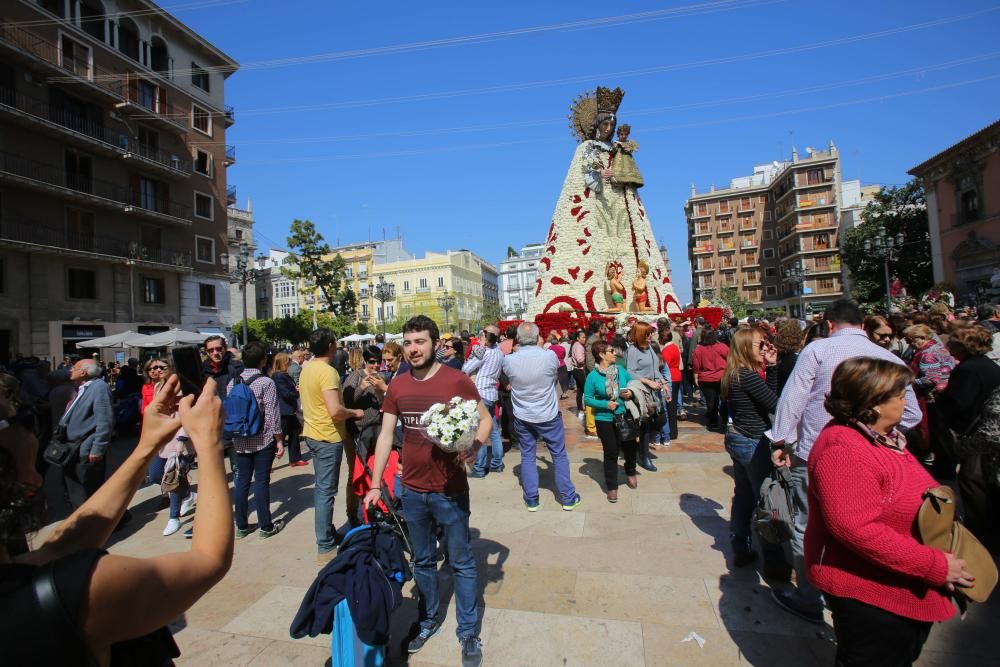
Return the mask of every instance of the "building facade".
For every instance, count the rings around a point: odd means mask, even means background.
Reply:
[[[225,168],[235,160],[235,152],[225,146],[225,131],[233,122],[233,111],[224,104],[224,81],[239,65],[154,3],[137,0],[21,0],[5,3],[0,26],[0,267],[0,362],[15,352],[43,357],[77,354],[76,342],[129,329],[149,334],[177,326],[225,331],[230,288],[219,256],[227,250]]]
[[[255,258],[257,246],[253,234],[254,219],[252,209],[252,203],[248,200],[246,209],[240,209],[235,203],[226,207],[227,223],[227,241],[230,249],[228,259],[228,270],[236,271],[238,258],[244,247],[252,265],[256,266]],[[242,321],[243,295],[244,284],[232,281],[229,286],[231,310],[229,317],[230,323]],[[258,313],[261,297],[257,283],[247,284],[248,295],[246,306],[248,319],[257,319],[261,316]],[[256,281],[262,285],[268,281],[265,276]]]
[[[839,252],[841,179],[838,150],[832,141],[827,151],[807,150],[807,155],[801,158],[793,147],[791,160],[755,167],[753,175],[734,179],[728,188],[699,193],[694,189],[685,206],[689,230],[693,296],[695,304],[719,295],[722,289],[733,289],[757,308],[783,307],[790,314],[802,316],[812,310],[821,310],[843,294],[843,278]]]
[[[1000,120],[948,148],[907,172],[923,180],[926,194],[934,281],[952,283],[960,300],[983,301],[995,298],[997,278],[1000,273]]]
[[[527,244],[519,252],[509,249],[507,256],[500,264],[499,279],[500,303],[502,315],[509,319],[521,319],[525,317],[537,276],[537,265],[544,252],[544,244]]]

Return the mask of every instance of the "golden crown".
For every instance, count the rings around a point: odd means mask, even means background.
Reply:
[[[589,92],[583,93],[576,98],[570,108],[569,120],[571,130],[580,142],[591,138],[597,117],[599,113],[616,113],[625,93],[621,88],[610,89],[598,86],[595,93]]]

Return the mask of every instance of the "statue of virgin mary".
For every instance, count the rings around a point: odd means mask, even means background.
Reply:
[[[626,155],[631,159],[637,145],[629,140],[627,146],[612,143],[617,122],[617,110],[625,93],[620,88],[610,89],[598,87],[595,92],[580,96],[571,108],[571,128],[579,141],[553,214],[528,313],[529,318],[542,313],[570,310],[597,313],[621,312],[624,302],[630,305],[629,310],[650,314],[680,312],[680,307],[648,218],[637,191],[642,179],[633,177],[623,181],[615,180],[615,156]],[[624,285],[633,285],[642,270],[646,270],[644,295],[625,295],[605,289],[605,279],[612,265],[622,273]],[[639,175],[634,161],[627,172]]]

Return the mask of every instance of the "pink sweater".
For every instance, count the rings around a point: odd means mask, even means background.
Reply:
[[[938,485],[909,452],[899,453],[883,446],[876,446],[854,428],[830,423],[820,434],[809,454],[809,513],[805,541],[805,556],[809,578],[817,588],[832,595],[854,599],[910,619],[928,622],[948,620],[956,610],[945,594],[947,565],[944,553],[920,543],[916,526],[916,516],[925,490]]]
[[[717,342],[711,345],[698,344],[695,349],[693,357],[692,370],[696,374],[698,382],[720,382],[722,378],[726,365],[729,348],[723,343]]]

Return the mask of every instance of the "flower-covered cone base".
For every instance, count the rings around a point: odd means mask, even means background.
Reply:
[[[598,166],[610,167],[614,159],[608,143],[588,139],[577,147],[554,212],[528,313],[528,320],[539,314],[558,311],[627,312],[654,314],[681,312],[679,304],[645,210],[634,186],[604,182],[594,177]],[[646,269],[644,293],[636,293],[634,283]],[[618,281],[616,286],[609,279],[609,268]]]

